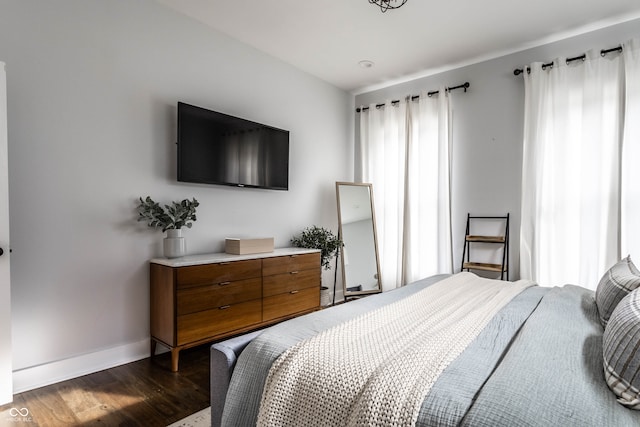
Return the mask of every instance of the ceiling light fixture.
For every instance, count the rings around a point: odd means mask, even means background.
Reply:
[[[380,7],[380,8],[383,13],[387,11],[389,9],[397,9],[404,5],[405,4],[407,0],[368,0],[370,4],[374,4]]]

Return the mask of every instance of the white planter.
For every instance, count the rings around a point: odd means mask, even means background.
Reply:
[[[166,231],[167,235],[163,242],[164,254],[165,258],[175,258],[184,256],[186,253],[186,243],[185,239],[182,235],[182,229],[170,229]]]
[[[322,286],[321,289],[321,306],[326,307],[331,305],[332,303],[332,294],[328,287]]]

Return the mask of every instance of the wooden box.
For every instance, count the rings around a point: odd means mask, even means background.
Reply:
[[[274,251],[274,238],[256,238],[252,239],[238,238],[225,238],[225,253],[240,255],[247,254],[265,253]]]

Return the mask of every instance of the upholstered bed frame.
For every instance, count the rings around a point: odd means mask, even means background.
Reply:
[[[211,411],[212,427],[221,425],[222,414],[231,377],[239,355],[253,339],[259,335],[262,331],[255,331],[214,344],[211,348],[210,355],[210,377]]]

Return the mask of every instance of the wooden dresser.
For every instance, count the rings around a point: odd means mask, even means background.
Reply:
[[[150,299],[151,356],[154,356],[157,343],[167,346],[171,351],[172,371],[177,371],[180,350],[253,330],[319,309],[321,276],[320,251],[294,248],[284,248],[268,253],[245,255],[234,255],[223,253],[186,256],[174,259],[153,259],[150,263]]]

